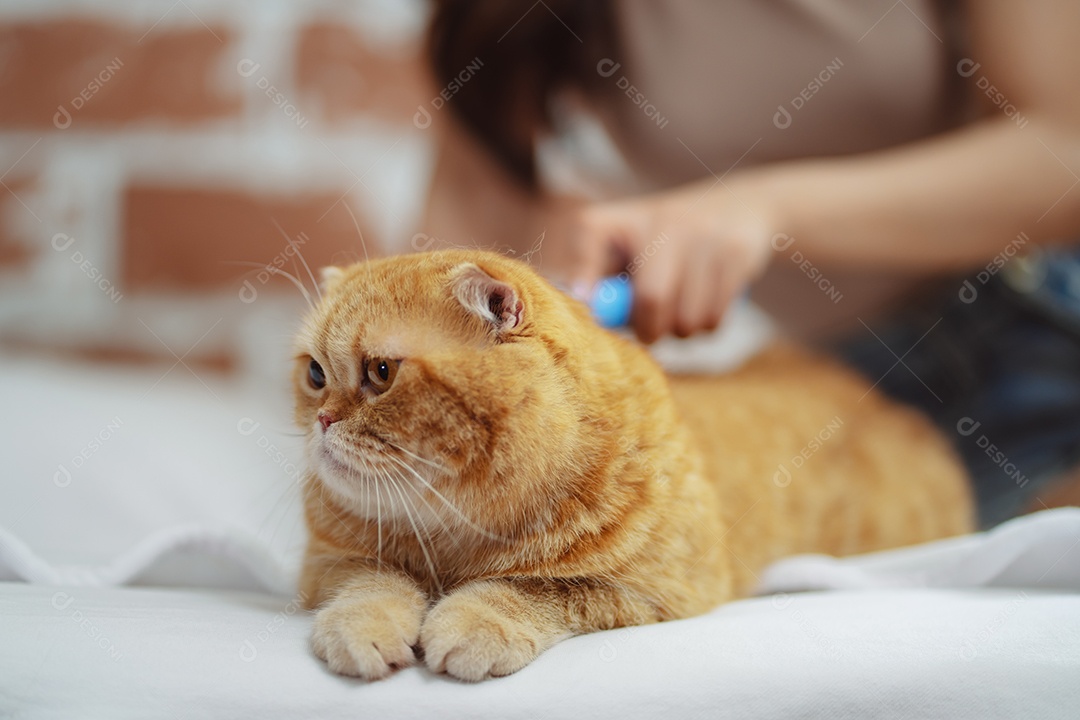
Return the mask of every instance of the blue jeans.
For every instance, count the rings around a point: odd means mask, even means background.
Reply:
[[[972,476],[981,527],[990,527],[1027,510],[1038,508],[1038,492],[1050,478],[1080,461],[1080,252],[1039,253],[1040,265],[1024,275],[984,272],[946,284],[947,289],[932,293],[917,307],[907,309],[880,328],[873,328],[880,340],[865,330],[834,348],[851,364],[888,395],[917,407],[932,418],[951,440]]]

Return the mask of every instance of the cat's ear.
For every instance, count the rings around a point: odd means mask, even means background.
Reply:
[[[454,268],[451,277],[452,289],[455,297],[467,311],[490,324],[497,334],[502,335],[508,333],[523,323],[524,305],[515,289],[510,285],[494,278],[473,263],[464,263]]]
[[[320,277],[320,287],[323,292],[330,292],[340,281],[345,273],[344,269],[336,266],[328,266],[320,269],[319,273]]]

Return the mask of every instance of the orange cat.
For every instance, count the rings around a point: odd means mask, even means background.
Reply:
[[[728,376],[668,379],[641,347],[595,326],[584,306],[552,288],[523,263],[485,252],[450,251],[389,258],[326,272],[324,298],[300,334],[295,374],[298,424],[307,431],[308,479],[304,504],[310,537],[301,586],[316,614],[312,646],[334,671],[374,680],[415,662],[418,648],[430,669],[470,681],[515,672],[556,642],[575,634],[696,615],[749,592],[761,567],[782,556],[801,552],[850,553],[920,542],[970,530],[971,509],[963,471],[931,426],[916,414],[887,401],[845,370],[794,349],[777,347]]]

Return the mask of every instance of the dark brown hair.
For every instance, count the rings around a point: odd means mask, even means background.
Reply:
[[[538,136],[552,127],[550,98],[562,89],[575,88],[587,92],[600,86],[596,65],[602,58],[616,56],[615,28],[610,0],[444,0],[436,0],[428,37],[428,56],[438,87],[460,86],[446,105],[465,128],[483,144],[513,177],[532,190],[537,184],[534,145]],[[462,82],[463,72],[469,66],[476,68]]]

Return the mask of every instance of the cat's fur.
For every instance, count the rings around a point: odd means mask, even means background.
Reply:
[[[915,543],[970,530],[971,507],[964,473],[944,442],[923,418],[888,401],[837,365],[792,348],[776,347],[727,376],[667,378],[639,345],[596,327],[584,306],[554,289],[524,264],[489,252],[448,251],[383,259],[329,272],[324,296],[298,339],[296,420],[307,433],[306,518],[311,534],[300,588],[317,612],[312,646],[335,672],[375,679],[416,661],[415,647],[431,669],[471,681],[517,671],[554,643],[574,634],[696,615],[749,592],[761,567],[792,552],[851,553]],[[363,374],[368,358],[402,360],[391,387],[377,396]],[[307,377],[313,357],[326,373],[326,388],[316,391]],[[324,430],[317,412],[338,420]]]

